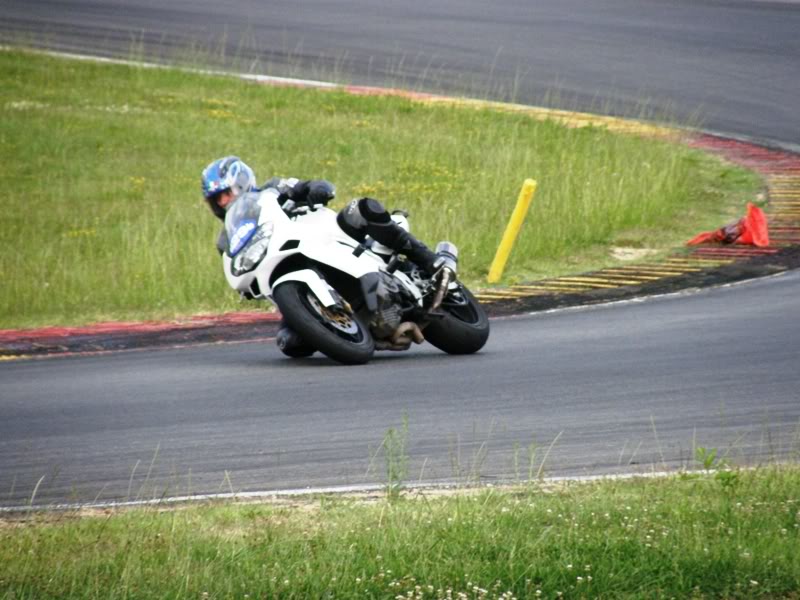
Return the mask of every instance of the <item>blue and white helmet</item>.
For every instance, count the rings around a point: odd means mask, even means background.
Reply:
[[[255,176],[253,170],[236,156],[229,156],[212,161],[202,172],[202,188],[203,194],[211,209],[217,217],[224,218],[224,210],[217,205],[216,200],[220,193],[227,190],[232,190],[234,199],[256,187]]]

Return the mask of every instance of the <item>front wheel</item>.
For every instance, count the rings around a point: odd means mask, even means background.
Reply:
[[[443,317],[431,320],[424,330],[425,339],[439,349],[450,354],[470,354],[478,351],[484,346],[489,337],[490,327],[488,318],[483,308],[478,301],[466,287],[458,284],[457,288],[448,292],[443,301],[438,311],[444,313]]]
[[[325,307],[305,284],[294,281],[288,281],[279,285],[273,292],[273,297],[284,318],[292,329],[298,333],[309,346],[317,349],[332,359],[344,364],[363,364],[369,361],[374,352],[374,342],[367,328],[355,314],[340,306]]]

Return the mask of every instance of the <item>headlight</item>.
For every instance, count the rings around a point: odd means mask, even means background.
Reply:
[[[234,276],[239,276],[252,270],[261,262],[267,252],[273,231],[274,227],[272,223],[266,223],[261,226],[248,243],[247,246],[238,253],[232,262],[231,271]]]

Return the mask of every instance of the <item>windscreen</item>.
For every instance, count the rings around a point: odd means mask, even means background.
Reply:
[[[249,192],[238,198],[228,210],[225,219],[225,228],[229,242],[227,251],[232,258],[245,246],[257,229],[261,209],[258,192]]]

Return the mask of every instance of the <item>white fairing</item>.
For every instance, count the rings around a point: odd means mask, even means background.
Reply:
[[[385,270],[385,260],[368,250],[356,256],[353,251],[358,247],[358,243],[342,231],[336,222],[336,212],[320,205],[313,211],[290,218],[279,205],[277,190],[268,189],[258,193],[246,194],[237,200],[227,214],[226,225],[230,239],[238,239],[243,236],[231,235],[245,211],[249,214],[257,214],[257,225],[260,231],[272,231],[265,256],[253,270],[235,276],[233,270],[234,259],[227,252],[223,254],[223,267],[226,278],[230,286],[241,293],[249,293],[260,298],[271,297],[273,288],[286,281],[292,280],[305,282],[322,304],[328,306],[334,305],[336,295],[329,286],[315,271],[305,268],[283,274],[271,285],[272,274],[281,262],[294,255],[300,254],[316,262],[327,265],[358,279],[369,273]],[[395,272],[391,275],[408,288],[421,305],[423,296],[417,286],[402,272]],[[248,245],[236,254],[247,255]],[[256,279],[257,286],[252,286]]]
[[[324,306],[333,306],[336,302],[332,294],[330,286],[315,272],[309,269],[302,269],[304,270],[293,271],[278,278],[273,284],[273,289],[287,281],[298,281],[307,284],[311,290]]]

